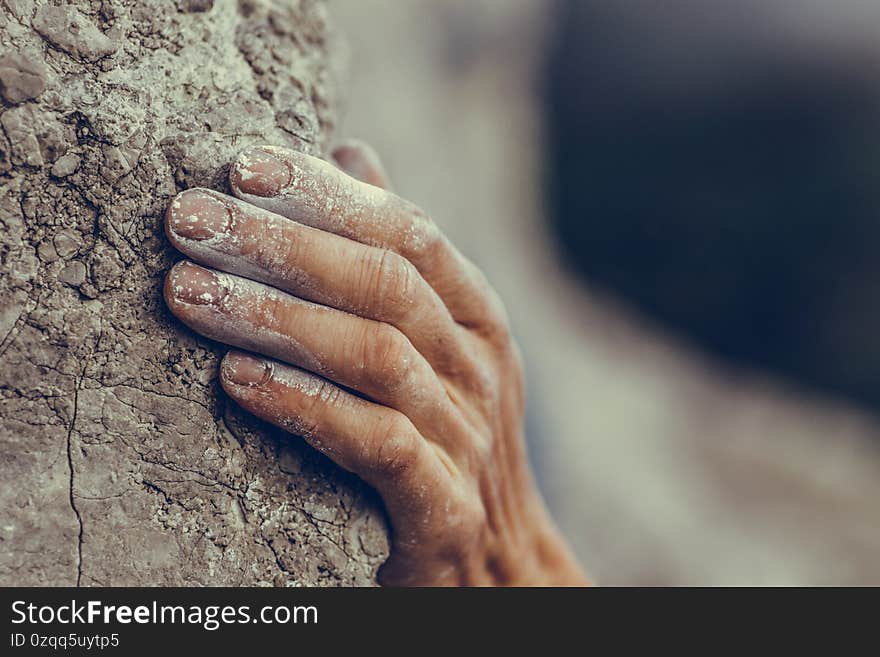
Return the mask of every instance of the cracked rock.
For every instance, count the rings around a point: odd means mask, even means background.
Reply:
[[[4,99],[0,122],[0,251],[5,268],[0,283],[0,481],[0,585],[370,585],[388,550],[387,535],[375,494],[297,438],[254,419],[225,398],[215,379],[223,348],[192,333],[169,314],[160,296],[164,274],[178,257],[164,236],[162,216],[171,198],[186,187],[199,185],[225,191],[229,161],[250,144],[271,143],[322,154],[335,124],[334,40],[323,2],[179,0],[180,11],[161,11],[145,0],[72,0],[60,3],[3,0],[9,27],[0,31],[0,53],[27,53],[27,59],[0,59]]]

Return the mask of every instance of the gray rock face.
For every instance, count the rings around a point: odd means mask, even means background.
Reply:
[[[335,119],[329,66],[333,43],[322,3],[308,1],[182,0],[176,3],[129,0],[53,4],[31,0],[0,0],[0,261],[0,562],[0,585],[139,585],[370,584],[388,549],[380,508],[369,490],[292,437],[258,423],[225,399],[215,380],[222,347],[194,335],[169,315],[159,294],[163,274],[177,257],[163,237],[161,215],[170,197],[183,188],[200,185],[224,190],[227,163],[239,150],[252,143],[276,143],[319,154]]]
[[[37,97],[44,90],[46,73],[44,68],[41,64],[18,53],[10,53],[0,58],[0,92],[5,100],[14,104]]]

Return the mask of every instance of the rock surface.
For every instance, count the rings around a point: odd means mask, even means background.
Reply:
[[[296,440],[257,422],[225,399],[215,380],[222,347],[194,335],[169,315],[159,294],[163,274],[177,257],[164,238],[160,216],[171,195],[192,185],[225,189],[226,165],[239,150],[254,142],[276,143],[319,154],[335,121],[331,66],[334,43],[323,3],[309,1],[181,0],[176,5],[139,0],[76,1],[59,5],[30,0],[0,0],[0,228],[0,451],[0,585],[303,585],[370,584],[388,551],[381,511],[370,491]]]

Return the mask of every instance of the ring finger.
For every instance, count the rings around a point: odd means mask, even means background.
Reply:
[[[165,297],[171,311],[192,329],[210,338],[244,349],[257,352],[311,371],[405,414],[426,437],[433,438],[455,433],[449,423],[455,416],[446,390],[428,363],[401,332],[388,324],[367,319],[299,299],[267,285],[183,261],[172,268],[166,279]]]

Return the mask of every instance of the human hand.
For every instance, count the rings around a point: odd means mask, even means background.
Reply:
[[[334,151],[335,161],[350,175],[317,158],[277,147],[251,148],[242,154],[229,171],[233,197],[205,189],[186,190],[167,208],[166,229],[170,241],[193,261],[178,262],[167,275],[164,292],[170,310],[196,332],[246,351],[229,351],[221,365],[221,382],[228,395],[251,413],[304,438],[310,445],[378,489],[391,522],[391,554],[378,576],[387,585],[578,585],[587,581],[545,510],[530,473],[523,438],[524,389],[521,363],[501,301],[475,266],[463,257],[418,207],[389,192],[386,177],[370,148],[354,143]]]

